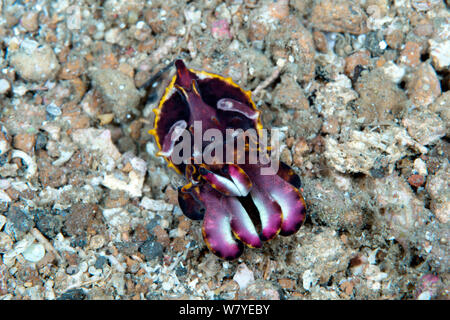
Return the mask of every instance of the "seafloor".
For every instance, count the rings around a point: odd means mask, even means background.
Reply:
[[[0,13],[0,299],[449,299],[449,152],[450,18],[448,0],[284,0],[272,1],[78,0],[35,0],[23,1],[1,0]],[[153,127],[153,109],[174,71],[171,67],[145,90],[142,86],[178,56],[190,67],[230,76],[246,90],[251,90],[266,127],[283,129],[282,160],[291,165],[301,177],[308,209],[308,220],[295,236],[275,238],[260,249],[249,249],[236,261],[224,262],[208,251],[201,236],[201,222],[185,219],[178,206],[176,190],[184,181],[159,158],[155,157],[156,146],[148,131]]]

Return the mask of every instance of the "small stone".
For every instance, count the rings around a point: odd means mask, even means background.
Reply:
[[[316,276],[315,277],[314,272],[308,269],[308,270],[305,271],[302,276],[303,288],[308,291],[316,284],[318,280]]]
[[[229,28],[229,23],[224,19],[220,19],[222,20],[217,20],[213,22],[212,21],[211,29],[211,33],[214,39],[221,40],[227,39],[231,39],[232,37]]]
[[[430,41],[429,39],[430,49],[430,55],[432,59],[433,66],[434,66],[436,70],[441,71],[445,70],[446,69],[450,66],[450,40],[446,40],[442,42],[437,42],[431,39]]]
[[[109,104],[111,108],[119,119],[125,120],[128,114],[136,113],[133,109],[140,103],[140,95],[138,90],[136,89],[133,78],[130,77],[117,70],[109,69],[102,69],[94,72],[92,75],[93,82],[96,88],[100,91],[102,95]]]
[[[36,136],[37,135],[24,133],[25,134],[18,134],[14,136],[13,143],[14,148],[21,150],[27,153],[29,153],[33,150],[36,140]]]
[[[162,257],[163,253],[163,247],[159,242],[151,240],[148,240],[144,242],[144,243],[139,249],[141,253],[145,256],[147,260],[151,260],[160,257]]]
[[[386,42],[387,42],[388,46],[394,49],[400,49],[403,43],[404,37],[402,30],[396,29],[394,29],[394,30],[387,34],[385,38]]]
[[[114,113],[108,113],[104,114],[101,114],[96,117],[100,120],[100,125],[103,126],[111,123],[114,118]]]
[[[303,138],[299,138],[298,140],[293,147],[292,154],[293,162],[296,166],[300,167],[303,165],[304,159],[304,155],[310,150],[307,141]]]
[[[0,79],[0,94],[5,94],[9,92],[11,88],[11,86],[9,82],[5,79]]]
[[[94,265],[95,268],[98,269],[103,269],[103,267],[108,261],[108,259],[107,258],[103,256],[99,256],[96,261]]]
[[[0,216],[0,231],[1,231],[7,220],[5,216],[1,215]]]
[[[105,34],[105,38],[106,42],[113,44],[117,43],[118,42],[120,38],[119,35],[121,31],[120,28],[110,28]]]
[[[168,234],[160,225],[156,225],[153,229],[153,233],[156,237],[156,240],[160,243],[165,247],[167,247],[170,243],[170,239]]]
[[[284,279],[278,279],[278,282],[282,288],[290,290],[293,290],[296,285],[296,282],[294,280],[286,278],[282,278]]]
[[[421,48],[419,44],[414,42],[408,41],[405,45],[404,49],[401,51],[399,61],[404,64],[414,68],[420,64]]]
[[[72,132],[72,138],[75,142],[79,144],[88,151],[98,151],[106,156],[109,156],[115,160],[119,159],[121,155],[117,148],[112,141],[111,134],[111,130],[106,130],[91,128],[87,128],[85,129],[77,129]]]
[[[178,205],[178,191],[174,189],[170,186],[169,185],[166,189],[166,191],[164,197],[166,202],[173,205]]]
[[[340,129],[340,126],[338,120],[334,118],[332,118],[323,122],[322,128],[322,132],[325,133],[333,135],[338,133]]]
[[[20,49],[10,55],[10,63],[23,78],[30,81],[42,82],[54,79],[59,71],[60,66],[56,56],[51,47],[46,45],[38,47],[36,43],[29,47],[22,45]]]
[[[432,274],[427,274],[423,276],[417,281],[416,298],[419,300],[429,300],[437,295],[438,292],[440,287],[442,287],[442,282],[438,275]]]
[[[31,32],[33,32],[37,30],[39,26],[38,21],[38,13],[36,12],[27,12],[22,16],[20,24],[28,31]]]
[[[33,244],[26,248],[25,250],[22,254],[25,259],[30,262],[35,263],[39,262],[45,255],[45,249],[43,245],[39,243],[35,244]]]
[[[46,112],[51,116],[55,118],[61,115],[62,113],[62,112],[61,108],[54,104],[55,103],[50,103],[50,104],[46,106]]]
[[[83,289],[70,289],[57,298],[57,300],[84,300],[88,297],[87,296]]]
[[[438,5],[443,1],[440,0],[412,0],[411,3],[412,6],[418,11],[426,11],[430,10]]]
[[[84,61],[81,59],[76,59],[78,60],[69,61],[65,63],[61,69],[61,71],[59,74],[59,78],[61,79],[68,80],[72,80],[77,78],[82,75],[85,69],[84,66]]]
[[[431,197],[433,199],[437,201],[448,202],[445,197],[448,197],[449,191],[448,185],[448,181],[450,181],[450,173],[447,164],[438,170],[434,175],[428,177],[428,180],[426,185],[426,189]]]
[[[426,106],[434,102],[435,99],[440,96],[441,92],[441,88],[440,83],[435,71],[432,66],[428,63],[422,63],[416,70],[411,77],[407,84],[408,92],[409,97],[413,103],[417,106]]]
[[[240,290],[238,294],[238,299],[247,300],[280,300],[279,287],[270,281],[258,280],[248,286],[245,290]]]
[[[430,37],[433,33],[433,25],[425,20],[423,21],[425,22],[418,23],[420,24],[416,26],[413,32],[418,36],[421,37]]]
[[[364,43],[364,47],[365,47],[369,50],[373,57],[374,56],[378,56],[382,55],[387,46],[387,42],[384,40],[383,35],[381,31],[376,31],[372,32],[369,32],[366,36]]]
[[[61,186],[67,182],[67,177],[63,169],[59,167],[54,166],[47,162],[39,158],[38,165],[38,172],[39,180],[44,188],[48,186],[56,188]]]
[[[326,53],[328,50],[328,42],[323,32],[317,31],[317,30],[313,32],[313,38],[315,46],[319,52]]]
[[[391,61],[388,61],[388,62],[384,64],[382,68],[386,76],[393,82],[397,84],[401,83],[402,80],[405,74],[405,66],[401,65],[400,66],[396,64]]]
[[[447,131],[446,129],[446,125],[442,119],[436,114],[426,110],[422,111],[417,111],[415,110],[404,117],[402,121],[403,126],[407,128],[409,135],[422,145],[428,145],[436,143],[439,139],[445,136]]]
[[[81,236],[85,235],[86,231],[94,224],[95,218],[100,209],[96,204],[88,204],[80,203],[72,206],[70,214],[67,215],[64,224],[64,231],[68,234],[72,236]]]
[[[422,186],[424,184],[425,180],[423,176],[422,175],[414,174],[408,178],[408,182],[411,183],[409,184],[417,188]]]
[[[140,202],[140,206],[147,210],[156,211],[156,212],[161,211],[172,211],[173,209],[173,205],[168,203],[163,200],[155,200],[144,196]]]
[[[353,283],[350,281],[345,281],[340,285],[340,289],[345,292],[348,296],[352,295],[354,286],[353,287]]]
[[[237,282],[239,284],[240,290],[242,290],[246,289],[248,285],[255,281],[254,275],[252,271],[247,267],[245,263],[243,263],[239,265],[235,274],[232,279]]]
[[[354,71],[355,67],[359,65],[363,67],[368,65],[370,61],[370,52],[367,50],[363,50],[355,53],[345,58],[345,67],[344,71],[347,76],[351,78],[355,77],[354,76]]]
[[[90,241],[90,249],[91,247],[94,251],[95,250],[99,249],[103,247],[105,243],[105,238],[101,235],[96,235],[92,237]]]
[[[303,244],[293,251],[292,260],[289,262],[288,267],[303,275],[302,280],[304,289],[308,290],[313,287],[316,283],[323,284],[328,282],[331,276],[347,269],[352,255],[353,251],[345,245],[334,230],[330,228],[320,228],[312,232],[308,230],[299,231],[296,237]]]
[[[16,206],[12,206],[7,213],[8,220],[12,223],[14,228],[18,231],[23,232],[27,232],[34,226],[34,222],[33,221],[27,214],[27,213],[22,210],[18,207]]]
[[[347,32],[353,34],[363,34],[369,32],[366,24],[367,16],[357,2],[353,1],[341,0],[335,1],[331,0],[317,1],[313,7],[311,20],[315,28],[316,28],[322,31],[335,32],[340,32],[344,33]]]
[[[448,201],[447,201],[443,203],[437,202],[432,206],[432,210],[434,214],[439,221],[439,222],[443,224],[447,224],[450,220],[450,202]]]
[[[309,103],[300,85],[291,77],[287,76],[283,76],[281,79],[281,83],[277,85],[274,91],[274,104],[284,106],[289,109],[300,109],[307,110],[309,107]]]
[[[423,177],[427,176],[427,166],[425,162],[420,158],[416,158],[414,162],[414,170],[420,175],[425,176]]]
[[[129,228],[130,218],[129,213],[125,210],[122,208],[113,208],[111,209],[104,209],[103,211],[103,215],[107,223],[111,226],[115,228],[119,228],[120,230],[125,231]]]

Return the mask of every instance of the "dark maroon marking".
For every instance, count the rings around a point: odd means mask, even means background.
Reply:
[[[280,161],[279,164],[279,169],[277,173],[280,177],[295,187],[295,188],[300,189],[301,187],[301,182],[300,178],[291,167],[284,163],[285,162]]]
[[[198,79],[197,75],[196,75],[187,68],[182,60],[175,60],[175,65],[177,69],[177,78],[175,82],[175,84],[180,86],[188,90],[190,90],[192,81]]]
[[[178,188],[178,202],[181,209],[184,215],[193,220],[201,220],[204,218],[204,214],[206,209],[202,202],[198,199],[193,190],[182,191],[182,188]]]

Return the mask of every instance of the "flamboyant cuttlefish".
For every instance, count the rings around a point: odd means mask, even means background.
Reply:
[[[174,170],[186,177],[189,182],[178,190],[178,203],[184,214],[191,219],[203,220],[202,229],[203,238],[209,249],[219,257],[229,260],[239,257],[242,253],[245,245],[254,248],[262,247],[262,242],[272,239],[279,233],[284,236],[292,235],[297,231],[305,220],[306,208],[305,202],[299,190],[301,184],[299,176],[286,164],[279,162],[278,170],[268,174],[261,171],[271,166],[273,159],[266,156],[249,162],[252,151],[271,150],[258,140],[263,131],[259,112],[251,99],[251,93],[242,89],[229,78],[206,72],[188,69],[181,60],[175,60],[177,72],[166,89],[155,111],[154,129],[149,132],[154,135],[159,150],[158,155],[163,156]],[[253,135],[238,135],[233,132],[243,133],[251,130],[257,134]],[[242,149],[238,149],[238,137],[243,137]],[[219,158],[221,151],[225,152],[226,160]],[[217,137],[221,137],[225,140],[219,145]],[[206,162],[206,152],[209,158]]]

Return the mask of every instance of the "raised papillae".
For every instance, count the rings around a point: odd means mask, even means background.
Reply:
[[[284,236],[289,236],[298,231],[305,219],[306,211],[305,201],[299,190],[301,182],[297,174],[287,165],[280,161],[275,172],[268,174],[263,169],[269,168],[274,160],[270,155],[270,148],[259,142],[264,130],[260,120],[260,113],[251,99],[251,93],[242,89],[229,78],[206,72],[188,69],[180,59],[175,64],[177,71],[167,88],[156,111],[154,129],[150,131],[154,136],[159,149],[159,155],[165,157],[170,167],[186,177],[188,183],[178,191],[178,199],[180,207],[185,215],[191,219],[202,220],[202,232],[205,242],[210,250],[219,257],[229,260],[239,257],[242,253],[245,245],[254,248],[260,248],[263,242],[272,239],[279,233]],[[253,159],[250,154],[254,151],[268,155]],[[234,133],[254,132],[255,135],[239,135]],[[217,136],[224,137],[220,145]],[[238,144],[239,137],[243,137],[242,144]],[[212,131],[215,138],[211,138]]]

